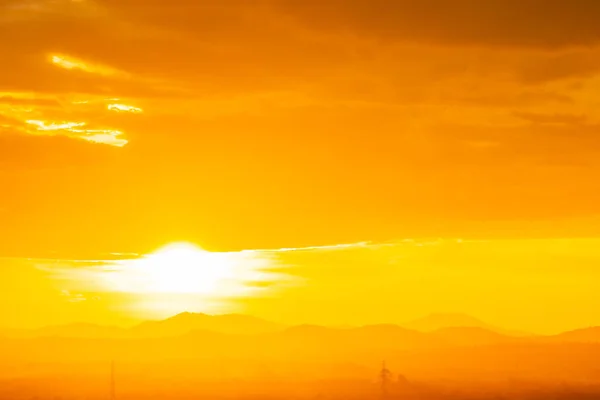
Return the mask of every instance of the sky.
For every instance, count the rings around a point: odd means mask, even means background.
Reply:
[[[72,274],[67,285],[48,264],[68,265],[71,271],[85,270],[76,262],[95,261],[106,267],[124,254],[149,255],[173,242],[187,242],[216,253],[236,254],[244,250],[298,249],[260,253],[258,270],[274,271],[277,289],[264,296],[248,295],[241,303],[244,311],[279,320],[343,323],[393,322],[448,308],[515,328],[546,331],[600,324],[593,311],[600,303],[587,288],[600,274],[592,267],[600,255],[595,242],[600,235],[600,156],[600,24],[600,3],[593,0],[552,1],[328,0],[323,2],[286,0],[169,1],[155,0],[0,0],[1,71],[0,76],[0,266],[4,318],[0,325],[33,326],[82,320],[117,324],[150,315],[128,311],[136,290],[99,289],[97,274]],[[110,304],[90,306],[92,298],[110,298]]]

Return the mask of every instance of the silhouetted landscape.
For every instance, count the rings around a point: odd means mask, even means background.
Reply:
[[[285,326],[245,315],[209,315],[197,313],[182,313],[166,320],[144,322],[129,329],[77,324],[34,330],[4,331],[0,342],[2,383],[1,398],[104,398],[107,394],[111,362],[115,362],[119,394],[124,398],[188,398],[209,396],[219,398],[371,398],[379,396],[378,372],[383,359],[393,372],[388,395],[415,398],[484,398],[492,392],[497,396],[525,396],[547,398],[550,392],[558,398],[584,398],[600,388],[600,368],[596,365],[600,355],[600,328],[595,327],[553,335],[511,336],[486,328],[490,326],[474,318],[450,314],[436,314],[405,325],[413,327],[422,326],[427,332],[390,324],[337,328],[312,325]],[[470,320],[470,326],[453,326]]]

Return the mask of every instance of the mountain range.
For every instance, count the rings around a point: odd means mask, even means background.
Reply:
[[[532,336],[531,334],[524,332],[513,330],[509,330],[489,324],[469,315],[460,313],[434,313],[427,316],[401,324],[403,327],[423,332],[431,332],[442,329],[449,328],[478,328],[505,335],[512,336]]]
[[[0,336],[6,338],[42,338],[119,339],[142,339],[176,337],[187,335],[196,332],[210,332],[228,335],[281,335],[291,338],[297,337],[318,339],[349,337],[373,338],[378,341],[391,341],[417,343],[443,343],[462,346],[525,342],[529,343],[568,342],[595,343],[600,341],[600,327],[585,328],[553,335],[536,335],[499,328],[466,314],[448,313],[437,313],[399,325],[389,324],[369,325],[357,327],[346,326],[332,327],[309,325],[287,326],[251,316],[238,314],[214,315],[199,313],[184,312],[163,320],[146,321],[130,328],[125,328],[84,323],[53,326],[30,330],[20,329],[8,329],[0,330]]]
[[[65,376],[72,376],[79,371],[104,374],[108,365],[116,359],[124,376],[149,376],[160,372],[160,376],[193,381],[230,378],[269,382],[277,376],[300,381],[327,379],[361,379],[375,375],[383,359],[398,372],[415,379],[509,380],[515,378],[559,382],[563,380],[582,380],[600,383],[596,365],[600,354],[600,327],[592,327],[551,335],[513,335],[473,318],[436,314],[414,322],[400,325],[382,324],[351,327],[308,325],[287,326],[246,315],[211,315],[192,313],[183,313],[164,320],[143,322],[131,328],[109,327],[90,324],[73,324],[33,330],[0,330],[0,377],[33,376],[50,378],[59,372]],[[471,326],[453,326],[462,323]]]

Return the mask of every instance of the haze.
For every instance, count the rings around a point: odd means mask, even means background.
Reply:
[[[598,353],[600,229],[600,2],[539,0],[0,0],[0,347],[6,355],[0,366],[0,397],[106,397],[104,375],[113,360],[130,374],[129,398],[215,396],[386,397],[366,381],[385,378],[387,368],[421,381],[442,382],[458,378],[461,391],[487,382],[519,379],[586,384],[585,393],[599,393],[592,357]],[[449,398],[448,392],[409,389],[399,377],[395,394]],[[311,386],[322,379],[361,379],[362,384],[334,384],[332,393]],[[159,379],[175,379],[179,389],[151,388],[149,370]],[[185,389],[195,381],[217,382],[229,383],[203,391]],[[266,384],[274,375],[299,378],[290,387]],[[228,378],[248,380],[233,393]]]

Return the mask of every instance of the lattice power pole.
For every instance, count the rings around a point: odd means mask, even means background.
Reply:
[[[382,368],[379,374],[379,376],[381,387],[381,398],[382,400],[386,400],[388,396],[389,389],[389,385],[391,381],[392,376],[391,372],[386,366],[386,364],[384,360],[382,363]]]

